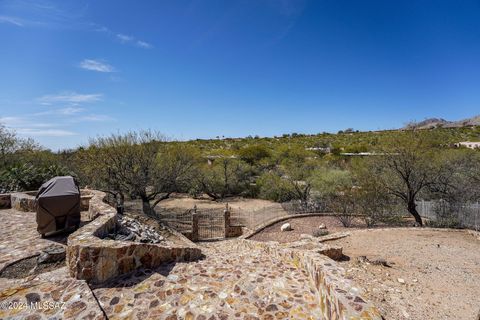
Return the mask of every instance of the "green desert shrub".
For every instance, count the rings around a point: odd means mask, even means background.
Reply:
[[[257,183],[259,190],[259,197],[261,198],[278,202],[284,202],[296,199],[295,198],[295,193],[291,184],[287,181],[278,175],[271,172],[267,172],[258,178]]]
[[[29,164],[23,164],[9,168],[0,173],[0,187],[4,192],[11,191],[26,191],[38,189],[43,183],[56,176],[71,175],[76,176],[66,168],[58,165],[53,165],[42,167],[36,166]]]
[[[265,146],[261,145],[251,145],[253,146],[248,146],[241,149],[238,152],[240,159],[251,165],[255,165],[260,163],[260,161],[271,156],[269,151]]]

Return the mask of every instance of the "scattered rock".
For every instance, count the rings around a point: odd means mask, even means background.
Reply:
[[[222,292],[219,294],[219,298],[222,299],[226,299],[228,296],[228,294],[224,292]]]
[[[329,234],[328,230],[324,229],[318,229],[314,231],[313,234],[314,237],[321,237],[325,236]]]
[[[325,245],[322,244],[319,250],[318,251],[319,253],[329,257],[330,258],[337,261],[342,259],[343,255],[343,248],[339,246]]]
[[[405,284],[405,280],[402,278],[398,278],[397,281],[402,284]]]
[[[292,229],[291,225],[289,224],[291,223],[286,223],[281,226],[281,231],[291,231]]]
[[[300,237],[300,239],[308,240],[312,239],[312,236],[308,234],[301,234]]]
[[[144,224],[134,219],[124,216],[119,219],[119,226],[115,232],[111,233],[106,237],[113,240],[122,241],[134,241],[144,243],[159,243],[165,240],[153,227]]]
[[[371,265],[372,264],[375,265],[379,265],[387,267],[391,267],[385,259],[379,258],[380,259],[370,260]]]
[[[336,240],[344,238],[350,236],[350,233],[348,232],[343,232],[339,233],[335,233],[325,236],[321,237],[316,241],[323,242],[324,242]]]
[[[51,246],[44,249],[37,259],[37,264],[44,264],[53,263],[65,260],[66,255],[66,251],[65,247],[57,245],[55,246]]]
[[[387,267],[391,267],[385,259],[380,258],[372,260],[369,259],[365,256],[360,256],[356,258],[359,263],[365,263],[375,265],[383,266]],[[387,274],[388,276],[388,273]]]
[[[358,258],[357,256],[357,261],[360,263],[368,263],[369,261],[366,256],[359,256]]]

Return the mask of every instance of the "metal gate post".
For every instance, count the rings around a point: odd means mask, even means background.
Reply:
[[[195,204],[194,209],[192,215],[192,238],[191,240],[195,242],[199,240],[199,217],[197,211],[196,205]]]
[[[224,237],[227,238],[228,238],[229,234],[230,222],[230,218],[231,216],[229,207],[227,202],[224,212],[224,220],[225,226],[224,224],[225,229],[224,234],[225,232]]]

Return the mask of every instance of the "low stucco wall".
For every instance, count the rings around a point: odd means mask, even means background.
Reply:
[[[69,236],[67,246],[67,265],[71,276],[92,283],[100,283],[119,275],[127,273],[139,268],[153,268],[167,262],[195,260],[201,257],[201,250],[194,245],[177,246],[173,247],[167,245],[142,243],[102,239],[106,234],[117,226],[118,218],[115,209],[102,201],[105,194],[96,190],[90,200],[89,214],[94,220]]]
[[[285,248],[276,243],[269,243],[257,242],[249,240],[241,240],[239,244],[247,249],[262,249],[267,253],[285,261],[291,262],[298,268],[306,270],[315,288],[319,304],[322,311],[322,318],[332,320],[348,319],[379,320],[382,318],[378,310],[369,302],[361,296],[361,290],[354,285],[352,281],[345,278],[345,270],[329,258],[311,250],[305,250]]]

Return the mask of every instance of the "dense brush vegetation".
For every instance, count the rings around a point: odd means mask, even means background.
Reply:
[[[296,200],[303,206],[312,206],[342,213],[347,224],[352,213],[361,213],[368,217],[367,223],[374,224],[399,203],[421,224],[415,203],[419,198],[440,199],[453,203],[477,200],[479,195],[480,152],[454,147],[455,143],[462,141],[480,141],[480,127],[440,128],[425,130],[355,132],[350,129],[335,134],[325,133],[314,135],[292,134],[268,138],[253,137],[229,139],[193,140],[184,142],[168,141],[158,133],[150,131],[133,132],[94,139],[86,146],[73,150],[54,152],[44,149],[33,141],[20,138],[12,131],[0,126],[0,190],[7,191],[36,189],[43,182],[56,175],[73,174],[84,185],[110,192],[121,206],[126,198],[141,198],[145,214],[154,214],[155,205],[176,192],[189,193],[193,196],[207,196],[214,200],[232,196],[258,197],[280,202]],[[356,156],[351,153],[370,153],[363,156]]]
[[[284,145],[306,148],[315,148],[330,147],[333,153],[348,152],[373,152],[381,150],[388,143],[399,136],[404,134],[409,131],[394,130],[378,131],[359,132],[348,129],[335,134],[329,133],[322,133],[314,135],[296,134],[298,133],[287,134],[277,137],[268,137],[262,138],[258,137],[215,139],[205,140],[199,139],[187,142],[197,147],[201,150],[210,153],[220,150],[227,150],[238,151],[246,146],[257,145],[263,145],[272,150]],[[459,128],[438,128],[419,131],[419,135],[436,142],[439,147],[450,147],[455,143],[461,141],[480,141],[480,127],[461,127]]]

